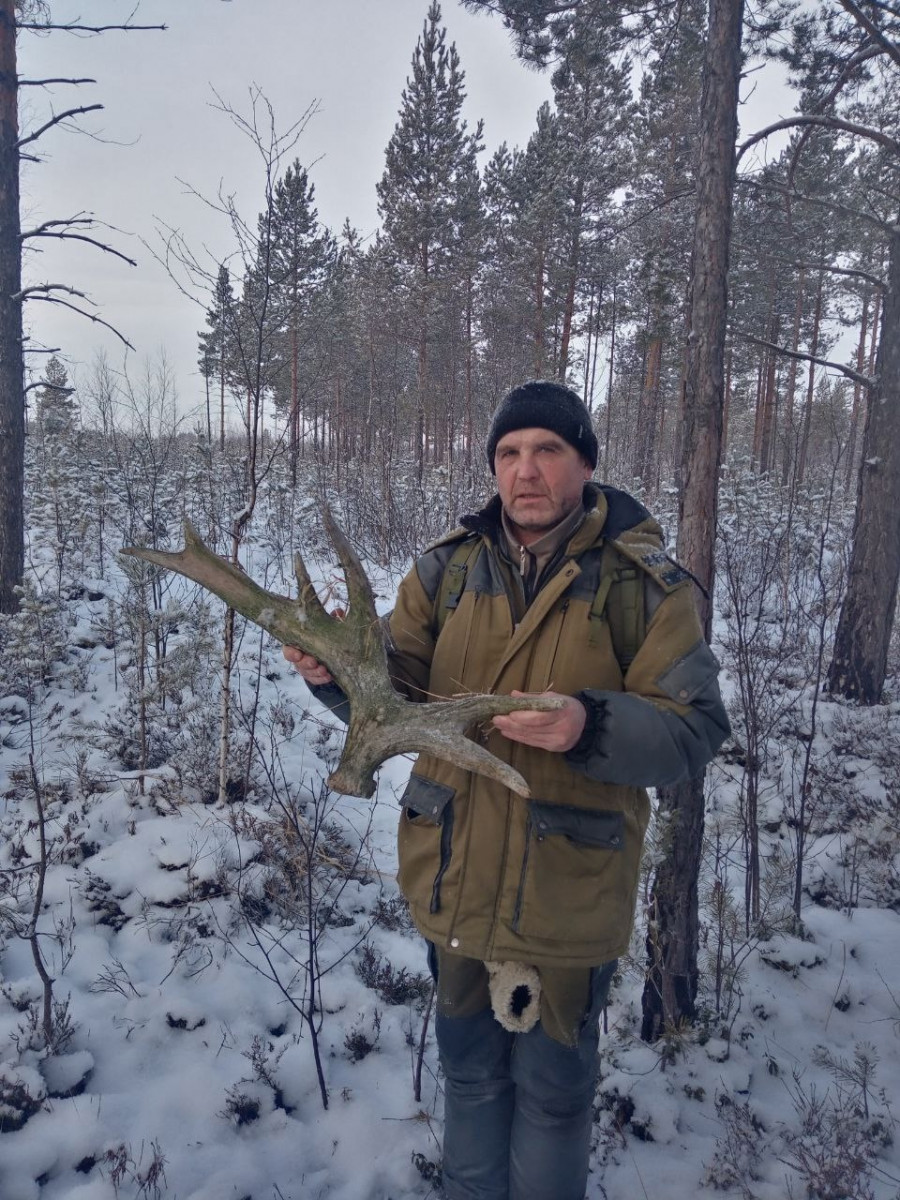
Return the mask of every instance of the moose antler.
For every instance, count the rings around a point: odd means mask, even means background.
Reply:
[[[137,547],[124,548],[122,552],[177,572],[206,588],[282,643],[295,646],[321,661],[344,691],[350,703],[350,721],[342,757],[327,784],[337,792],[368,797],[375,792],[374,772],[384,760],[401,753],[420,750],[498,781],[524,797],[529,795],[529,787],[519,772],[464,735],[467,728],[492,716],[527,709],[549,710],[560,707],[562,701],[551,697],[515,697],[496,695],[472,695],[424,704],[411,703],[397,693],[391,684],[384,641],[371,587],[358,556],[326,507],[322,516],[345,574],[350,607],[342,620],[328,614],[317,595],[300,554],[295,554],[294,565],[299,591],[297,600],[263,590],[238,567],[210,551],[189,522],[185,521],[185,549],[172,553]]]

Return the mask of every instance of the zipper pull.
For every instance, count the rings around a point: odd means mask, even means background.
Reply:
[[[520,561],[520,575],[525,579],[528,569],[528,553],[524,545],[519,545]]]

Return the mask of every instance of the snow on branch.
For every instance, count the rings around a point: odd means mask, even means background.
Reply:
[[[757,346],[770,350],[777,354],[800,361],[807,361],[838,372],[842,374],[856,383],[868,388],[872,387],[875,381],[872,377],[859,372],[846,365],[803,352],[790,350],[773,342],[758,338],[740,329],[731,330],[733,336]]]
[[[804,126],[817,126],[848,133],[872,140],[900,157],[900,141],[881,131],[868,126],[831,116],[809,114],[783,119],[768,126],[754,134],[738,147],[736,161],[739,162],[746,151],[772,134],[787,129]]]

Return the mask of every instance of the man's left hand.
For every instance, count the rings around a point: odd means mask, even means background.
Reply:
[[[554,692],[539,693],[566,701],[563,707],[548,712],[523,710],[493,717],[493,725],[498,731],[511,740],[551,751],[563,753],[572,748],[578,741],[584,729],[587,717],[585,706],[573,696],[564,696]],[[512,691],[512,697],[538,694]]]

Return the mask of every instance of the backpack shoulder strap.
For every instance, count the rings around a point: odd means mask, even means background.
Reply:
[[[609,544],[614,552],[614,561],[607,570],[610,581],[606,587],[605,610],[615,653],[624,675],[645,639],[647,622],[645,582],[648,577],[666,595],[685,585],[691,577],[687,571],[667,556],[658,541],[651,539],[626,538],[612,539]],[[605,583],[605,575],[598,590],[598,596]]]
[[[646,632],[646,620],[643,581],[637,568],[629,565],[616,568],[613,575],[607,606],[611,637],[615,654],[624,675],[642,645]]]
[[[458,605],[464,589],[468,572],[482,550],[483,542],[480,535],[470,535],[456,546],[444,570],[436,599],[434,619],[436,637],[440,634],[449,615]]]
[[[642,573],[633,563],[611,547],[605,556],[604,567],[590,611],[589,640],[593,645],[600,640],[603,622],[608,626],[615,655],[624,676],[644,639],[646,624]]]

